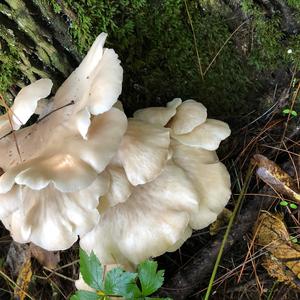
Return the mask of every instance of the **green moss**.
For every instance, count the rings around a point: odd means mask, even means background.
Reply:
[[[5,53],[1,53],[0,56],[0,62],[1,60],[0,67],[0,75],[1,73],[0,80],[0,93],[2,93],[9,89],[13,80],[16,76],[18,72],[17,73],[17,69],[15,66],[15,58]]]
[[[56,0],[49,0],[49,2],[53,9],[55,13],[59,14],[60,12],[61,14],[62,9],[61,7]]]
[[[260,79],[274,70],[291,65],[300,65],[300,36],[285,36],[281,29],[281,15],[266,16],[263,7],[259,6],[252,0],[241,0],[242,10],[249,17],[249,21],[229,41],[222,50],[203,79],[199,74],[199,68],[196,53],[196,47],[200,56],[202,70],[206,69],[234,30],[239,24],[232,25],[228,6],[222,6],[220,1],[204,0],[206,1],[191,0],[187,2],[196,39],[195,44],[185,4],[183,0],[166,0],[162,1],[130,0],[113,1],[109,0],[67,0],[63,1],[47,0],[52,6],[53,11],[67,18],[70,23],[69,31],[80,52],[85,53],[100,32],[105,31],[109,33],[107,45],[115,49],[119,55],[124,68],[124,79],[122,99],[128,111],[151,105],[161,105],[175,97],[194,98],[206,104],[213,115],[223,115],[225,110],[227,116],[234,116],[248,112],[258,104],[248,100],[249,93],[260,89]],[[288,3],[296,12],[300,10],[298,0],[288,0]],[[293,49],[292,54],[287,53],[288,49]]]
[[[300,2],[297,0],[287,0],[287,3],[291,8],[300,9]]]
[[[271,70],[282,67],[285,62],[285,54],[287,50],[287,45],[283,42],[285,38],[283,33],[281,30],[281,20],[279,16],[275,15],[270,18],[266,17],[262,8],[255,4],[254,4],[252,0],[243,0],[241,3],[244,12],[251,18],[250,27],[248,38],[251,43],[248,43],[250,48],[249,55],[249,61],[258,71]]]
[[[199,51],[202,70],[206,69],[233,30],[228,26],[228,10],[222,8],[219,1],[200,1],[193,0],[187,1],[197,41],[195,45],[184,1],[178,0],[152,1],[129,1],[65,0],[64,5],[64,10],[72,9],[77,17],[72,20],[70,31],[80,51],[85,53],[95,38],[102,31],[109,32],[108,45],[114,48],[120,56],[125,70],[123,93],[123,99],[125,106],[130,111],[143,106],[160,105],[174,97],[193,98],[200,100],[210,107],[210,111],[215,115],[223,114],[225,109],[227,115],[242,113],[251,109],[251,104],[254,108],[256,103],[249,103],[246,99],[249,91],[258,90],[260,86],[257,80],[261,74],[265,74],[290,63],[294,63],[296,55],[287,55],[288,47],[296,47],[298,42],[297,36],[287,40],[281,31],[280,16],[276,15],[271,18],[266,17],[262,8],[258,6],[251,0],[245,0],[241,1],[243,11],[252,19],[236,36],[246,44],[238,48],[233,38],[228,42],[202,81],[199,75],[195,46]]]
[[[5,41],[0,39],[0,75],[1,73],[0,80],[0,93],[2,94],[6,92],[11,86],[12,84],[20,74],[20,73],[17,66],[18,65],[19,57],[18,52],[14,46],[14,45],[7,44]]]

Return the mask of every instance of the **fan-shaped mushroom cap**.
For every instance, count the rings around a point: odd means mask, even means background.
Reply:
[[[0,137],[4,136],[13,130],[18,130],[21,126],[25,124],[34,113],[37,107],[39,100],[49,96],[53,85],[51,80],[47,79],[40,79],[29,85],[21,89],[17,95],[12,106],[6,114],[0,116]],[[10,120],[8,119],[10,115]]]
[[[168,129],[133,119],[129,119],[127,132],[124,136],[118,152],[119,159],[124,167],[127,176],[131,184],[134,185],[143,184],[152,180],[158,176],[162,171],[167,161],[169,154],[170,137]]]
[[[168,108],[152,108],[141,110],[133,115],[140,120],[131,120],[117,156],[113,159],[114,166],[109,165],[107,170],[116,166],[118,171],[111,178],[111,184],[109,192],[100,199],[99,211],[101,216],[98,225],[90,232],[81,238],[81,247],[88,252],[93,250],[104,264],[118,263],[125,266],[137,264],[145,259],[163,254],[164,252],[177,250],[191,234],[193,229],[202,229],[214,221],[227,203],[231,195],[230,186],[230,178],[225,166],[218,159],[216,152],[207,150],[205,148],[217,148],[221,140],[229,133],[225,129],[229,126],[222,122],[206,120],[206,110],[202,105],[190,100],[181,104],[175,100]],[[200,145],[193,146],[185,145],[177,141],[176,137],[189,135],[203,126],[213,126],[210,132],[211,147],[202,140]],[[165,125],[171,134],[170,143],[161,138],[165,146],[161,147],[162,143],[156,138],[160,136]],[[146,177],[144,172],[148,170],[149,164],[152,176]],[[167,153],[167,157],[162,155],[162,149]],[[157,165],[157,170],[153,172],[153,165]],[[173,131],[187,133],[178,135]],[[143,176],[141,180],[135,180],[139,176]],[[218,125],[225,131],[219,131]],[[186,130],[180,131],[181,126]]]
[[[92,229],[98,219],[98,212],[96,208],[98,204],[98,197],[107,192],[109,179],[105,179],[105,184],[100,182],[98,172],[102,172],[115,154],[121,142],[127,123],[125,115],[117,109],[113,109],[93,119],[86,140],[82,139],[79,134],[66,136],[44,155],[8,169],[0,178],[0,207],[3,203],[6,208],[7,199],[14,198],[20,207],[15,211],[8,211],[11,215],[6,216],[8,221],[4,221],[6,225],[9,221],[9,227],[14,239],[20,242],[26,242],[31,241],[47,250],[60,249],[65,249],[75,242],[78,234],[83,234]],[[57,240],[45,241],[39,236],[47,226],[51,226],[54,233],[58,235]],[[84,205],[90,195],[90,187],[95,194],[93,211]],[[98,177],[98,187],[107,186],[97,193],[95,187],[91,188],[95,181]],[[43,226],[43,219],[46,215],[49,219]],[[72,219],[72,215],[77,217],[77,221]],[[70,220],[65,220],[69,214]],[[66,242],[61,243],[62,237]],[[31,228],[24,232],[24,228]],[[10,190],[15,191],[14,195]],[[77,227],[76,222],[79,222]]]
[[[112,107],[121,91],[122,69],[114,51],[110,49],[103,49],[106,34],[101,34],[97,39],[84,60],[59,89],[52,102],[53,112],[30,127],[19,130],[12,134],[0,138],[0,166],[6,171],[0,178],[0,217],[6,226],[11,232],[14,239],[20,242],[26,242],[31,241],[48,250],[56,250],[69,248],[76,240],[78,235],[84,234],[91,229],[97,223],[99,216],[97,208],[99,196],[106,194],[110,184],[110,178],[107,172],[103,172],[110,161],[116,154],[127,127],[127,119],[124,113],[118,109]],[[21,121],[25,120],[35,110],[38,99],[48,93],[51,82],[47,79],[33,84],[28,88],[22,89],[20,94],[26,100],[33,96],[34,100],[25,111]],[[11,108],[18,112],[23,108],[19,99]],[[42,84],[46,85],[44,92],[40,91]],[[10,200],[12,205],[7,206]],[[51,236],[46,232],[51,232]]]
[[[98,115],[109,110],[117,100],[121,90],[123,71],[116,53],[111,49],[102,49],[107,35],[102,32],[98,37],[80,65],[69,77],[58,90],[51,105],[53,113],[31,126],[15,132],[15,136],[10,135],[4,138],[2,137],[10,131],[10,126],[5,116],[0,118],[0,166],[5,170],[21,162],[15,142],[16,137],[21,154],[22,162],[36,157],[54,145],[61,141],[63,136],[68,135],[72,132],[75,135],[79,132],[85,140],[91,123],[90,115]],[[49,94],[52,84],[50,80],[46,79],[42,79],[25,88],[20,91],[16,104],[13,105],[11,109],[15,116],[19,115],[23,121],[34,113],[38,99],[45,97]],[[22,109],[25,111],[22,115]]]
[[[138,120],[144,121],[151,124],[165,126],[169,121],[176,113],[176,111],[177,107],[181,105],[182,101],[180,98],[176,98],[171,101],[167,103],[167,107],[153,107],[137,110],[134,114],[134,118]]]
[[[34,190],[26,186],[17,186],[8,193],[16,193],[10,200],[18,204],[14,211],[6,216],[1,216],[4,224],[11,233],[14,240],[21,243],[31,242],[43,248],[51,251],[68,249],[76,241],[79,235],[84,234],[92,229],[97,223],[99,219],[99,214],[97,209],[99,196],[105,194],[109,186],[109,181],[106,173],[101,174],[87,188],[74,192],[62,192],[57,189],[51,184],[45,188],[40,190]],[[0,197],[0,206],[3,206],[3,200],[8,196]]]
[[[173,134],[172,137],[184,144],[190,146],[196,147],[200,147],[207,150],[216,150],[219,146],[221,141],[229,136],[231,132],[229,126],[224,122],[217,120],[211,119],[207,119],[204,123],[199,126],[195,127],[191,132],[181,135]]]
[[[81,238],[81,247],[88,252],[92,250],[96,253],[102,263],[106,264],[119,263],[123,265],[133,264],[137,264],[147,258],[160,255],[167,251],[180,241],[181,245],[183,236],[187,237],[187,232],[192,233],[187,230],[189,222],[189,214],[198,208],[197,194],[184,172],[177,166],[170,162],[156,179],[143,185],[136,186],[129,197],[125,202],[114,205],[114,203],[105,211],[101,215],[98,225],[90,232]],[[101,243],[98,242],[101,236]]]
[[[70,105],[64,109],[64,113],[60,113],[56,114],[57,118],[62,118],[68,122],[64,125],[72,128],[74,123],[83,137],[86,138],[87,131],[91,115],[98,115],[107,111],[116,103],[122,89],[123,70],[117,55],[113,49],[103,49],[103,47],[107,34],[101,33],[96,39],[88,53],[79,66],[69,77],[63,84],[56,93],[53,105],[53,110],[58,109],[70,103],[74,103],[74,105]]]
[[[191,215],[190,225],[194,229],[201,229],[214,222],[218,215],[223,209],[229,200],[231,195],[230,185],[231,186],[229,173],[224,165],[219,161],[216,152],[198,148],[189,147],[172,140],[173,160],[186,174],[197,192],[199,205],[198,211],[194,211]]]
[[[68,154],[85,162],[91,166],[98,173],[102,172],[115,154],[116,154],[127,127],[127,119],[124,113],[117,109],[113,108],[111,110],[98,116],[93,118],[86,141],[78,134],[64,130],[57,130],[56,135],[50,136],[52,143],[48,145],[47,137],[43,136],[38,127],[39,123],[27,128],[15,132],[15,135],[10,135],[0,140],[0,165],[6,172],[0,178],[0,193],[10,189],[10,184],[2,182],[7,180],[8,175],[14,179],[17,174],[27,168],[28,164],[36,164],[37,159],[47,161],[59,153]],[[20,163],[18,149],[19,148],[23,163]],[[48,162],[47,167],[56,165]],[[15,145],[15,137],[18,143],[18,148]]]
[[[187,100],[182,102],[181,99],[176,98],[167,104],[167,107],[155,107],[138,110],[134,115],[135,118],[149,123],[164,126],[171,129],[170,133],[172,138],[174,138],[184,144],[189,146],[198,147],[209,150],[216,150],[219,146],[220,142],[229,136],[231,132],[229,126],[225,123],[221,121],[212,119],[207,119],[207,111],[203,104],[200,103],[193,100]]]
[[[173,131],[173,133],[178,135],[183,134],[189,133],[195,128],[205,122],[207,117],[207,111],[204,105],[200,103],[193,100],[186,100],[178,107],[175,115],[172,119],[168,125]]]

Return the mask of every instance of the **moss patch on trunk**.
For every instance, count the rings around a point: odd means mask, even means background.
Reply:
[[[103,30],[109,33],[107,46],[114,48],[119,55],[124,67],[124,76],[123,93],[121,97],[127,111],[131,112],[138,108],[153,105],[162,105],[175,97],[192,98],[203,102],[215,116],[242,115],[257,107],[256,96],[260,94],[274,71],[280,69],[298,68],[300,60],[300,38],[297,32],[291,32],[287,30],[288,21],[284,9],[276,6],[272,9],[256,3],[260,1],[246,0],[238,1],[235,9],[225,1],[169,0],[162,1],[128,0],[115,1],[81,0],[45,0],[52,8],[53,12],[61,17],[67,25],[74,43],[81,54],[86,52],[97,35]],[[289,0],[287,6],[292,12],[294,27],[299,21],[299,2],[294,0]],[[16,73],[13,67],[4,75],[6,84],[0,87],[4,91]],[[243,22],[238,31],[233,35],[232,34]],[[4,53],[4,56],[10,57],[11,53]],[[200,62],[197,57],[198,50]]]

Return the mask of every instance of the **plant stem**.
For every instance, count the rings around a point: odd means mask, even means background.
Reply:
[[[216,275],[222,256],[224,249],[226,243],[231,229],[235,218],[240,208],[245,195],[249,184],[252,173],[254,169],[254,166],[250,165],[246,174],[245,181],[241,190],[235,207],[225,232],[216,261],[214,267],[209,283],[205,296],[204,300],[208,300],[210,296]]]

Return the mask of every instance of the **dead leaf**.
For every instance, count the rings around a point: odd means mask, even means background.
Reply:
[[[232,211],[231,211],[225,207],[222,212],[218,215],[217,220],[210,225],[209,229],[210,235],[213,235],[211,236],[218,234],[218,233],[222,227],[228,224],[229,220],[232,215]]]
[[[47,267],[49,269],[55,269],[57,266],[60,260],[60,257],[59,252],[54,252],[45,250],[42,248],[32,243],[31,242],[30,247],[31,255],[43,266]]]
[[[300,289],[300,246],[292,242],[289,234],[281,216],[272,214],[268,212],[263,212],[259,217],[256,228],[256,244],[263,246],[266,253],[264,260],[262,264],[266,269],[269,275],[284,283],[296,288]]]
[[[254,157],[254,162],[258,165],[256,173],[260,179],[273,188],[277,192],[287,196],[292,200],[300,202],[300,192],[293,180],[289,175],[285,172],[275,163],[264,156],[257,153]]]
[[[32,277],[32,272],[31,257],[29,253],[21,267],[16,283],[17,285],[14,290],[14,299],[23,300],[26,298],[26,294]]]

